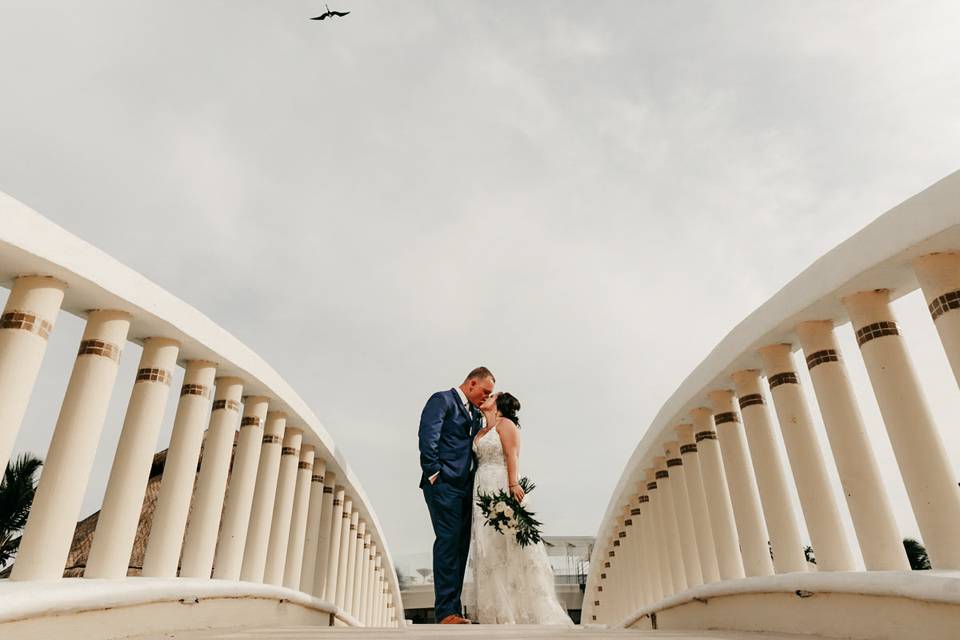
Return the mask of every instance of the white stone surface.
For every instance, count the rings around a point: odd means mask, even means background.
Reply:
[[[180,365],[191,359],[218,362],[218,376],[237,376],[244,379],[246,394],[271,397],[271,409],[287,412],[289,425],[304,428],[304,443],[315,446],[318,455],[327,461],[327,468],[336,472],[341,484],[348,485],[357,511],[375,532],[384,556],[386,574],[391,577],[395,572],[380,524],[356,476],[319,419],[287,382],[255,352],[197,310],[107,254],[61,228],[10,196],[0,191],[0,283],[10,287],[15,276],[25,273],[50,275],[68,284],[62,309],[82,317],[91,309],[117,309],[132,314],[129,338],[137,343],[150,336],[171,338],[181,343]],[[399,587],[392,578],[390,584],[396,602],[400,602]]]
[[[706,393],[712,389],[730,387],[729,377],[734,371],[762,368],[756,352],[760,347],[785,341],[800,344],[794,337],[794,329],[800,322],[830,318],[840,324],[849,318],[840,299],[857,292],[881,288],[890,289],[892,300],[907,294],[919,287],[911,264],[917,257],[933,252],[955,250],[960,246],[960,172],[955,172],[885,213],[872,223],[819,259],[735,327],[690,374],[664,404],[635,449],[611,497],[596,538],[607,539],[619,513],[656,444],[667,438],[672,427],[692,409],[701,404]],[[593,562],[594,567],[602,566],[603,545],[597,545]],[[596,587],[596,574],[594,570],[588,584],[588,592]]]

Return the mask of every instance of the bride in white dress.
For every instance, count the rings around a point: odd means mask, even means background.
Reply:
[[[474,583],[473,608],[480,624],[528,624],[573,626],[572,622],[557,599],[553,574],[543,542],[521,547],[513,536],[503,535],[488,525],[474,499],[470,559]],[[518,501],[525,497],[519,485],[519,440],[517,414],[520,402],[508,393],[492,394],[480,408],[486,419],[486,427],[475,436],[473,448],[477,461],[473,495],[475,499],[478,492],[492,493],[508,489]]]

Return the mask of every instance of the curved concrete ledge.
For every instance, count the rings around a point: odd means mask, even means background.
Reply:
[[[315,445],[318,457],[326,459],[328,469],[337,473],[338,483],[350,485],[355,507],[366,521],[374,526],[382,541],[386,541],[382,528],[356,476],[317,416],[285,380],[255,352],[199,311],[107,254],[63,229],[17,200],[0,191],[0,282],[8,287],[17,275],[34,274],[52,276],[68,284],[63,309],[84,318],[89,309],[108,308],[123,310],[132,315],[129,338],[137,343],[150,336],[163,336],[181,342],[180,363],[194,358],[218,363],[218,376],[240,376],[245,382],[244,395],[264,395],[271,398],[271,410],[282,410],[288,414],[288,425],[304,429],[303,443]],[[389,551],[383,544],[384,569],[387,576],[396,574]],[[398,585],[393,583],[394,602],[400,607],[402,602]]]
[[[623,625],[629,628],[780,632],[842,638],[899,638],[954,639],[960,626],[960,572],[848,572],[800,573],[742,579],[700,586],[666,598],[656,606],[643,608],[624,620]]]
[[[816,261],[730,331],[724,338],[681,384],[663,405],[632,454],[614,490],[597,534],[597,540],[606,540],[624,502],[624,496],[633,491],[650,448],[663,440],[666,432],[692,409],[706,403],[705,393],[712,389],[733,387],[729,377],[734,371],[762,367],[756,352],[759,347],[780,342],[794,342],[794,327],[801,321],[831,319],[838,325],[847,322],[846,311],[841,302],[842,297],[861,291],[883,288],[891,289],[891,298],[898,298],[918,288],[911,264],[915,258],[929,253],[960,249],[960,172],[955,172],[890,210]],[[604,545],[598,545],[593,553],[601,553]],[[601,558],[592,558],[596,567]]]
[[[164,579],[132,577],[119,580],[106,580],[75,578],[52,581],[18,582],[0,581],[0,638],[109,638],[217,627],[230,628],[246,625],[301,624],[312,626],[361,626],[354,618],[334,605],[295,590],[269,585],[221,580],[183,579]]]

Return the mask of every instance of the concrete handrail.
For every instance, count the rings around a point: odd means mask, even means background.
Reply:
[[[734,591],[742,579],[808,570],[799,541],[797,518],[805,518],[821,571],[853,571],[851,546],[858,543],[869,572],[909,568],[832,329],[851,321],[897,458],[897,462],[935,569],[960,570],[960,552],[950,540],[960,528],[960,491],[888,303],[921,287],[955,374],[960,380],[960,314],[951,313],[960,303],[960,172],[950,175],[891,210],[822,257],[741,322],[704,359],[665,402],[642,436],[613,492],[597,534],[584,605],[584,620],[633,625],[639,612],[651,612],[708,585],[729,583]],[[858,537],[848,541],[838,518],[841,507],[828,490],[827,468],[821,458],[791,352],[802,348]],[[778,422],[791,424],[783,437],[794,478],[790,478],[769,434]],[[786,498],[789,481],[796,483],[802,509],[796,514]]]
[[[126,542],[134,499],[121,484],[145,484],[144,455],[151,457],[157,443],[135,433],[137,427],[156,434],[173,365],[187,368],[175,429],[168,466],[176,448],[182,468],[199,455],[199,437],[211,416],[203,461],[210,473],[201,468],[193,511],[203,499],[213,515],[205,525],[201,513],[190,517],[198,552],[191,556],[190,541],[174,535],[155,556],[158,577],[169,577],[182,553],[184,565],[195,562],[197,572],[209,575],[212,545],[216,543],[218,571],[233,575],[253,564],[253,574],[285,575],[286,582],[303,581],[304,592],[316,590],[305,582],[322,564],[327,571],[333,563],[294,560],[297,553],[318,558],[325,535],[328,551],[356,539],[339,531],[357,531],[354,556],[339,558],[359,578],[356,584],[332,585],[328,601],[368,624],[398,624],[401,599],[393,563],[377,516],[347,460],[309,406],[260,356],[200,312],[131,269],[8,196],[0,193],[0,282],[12,289],[0,326],[0,388],[0,447],[0,465],[6,464],[59,308],[87,320],[87,327],[41,479],[33,511],[12,576],[13,581],[57,578],[65,559],[67,523],[75,523],[92,458],[103,421],[103,397],[109,398],[123,342],[130,340],[145,347],[100,520],[123,524],[116,535],[104,533],[104,547]],[[223,523],[219,522],[225,493],[219,483],[229,464],[231,445],[212,441],[214,434],[233,433],[241,428]],[[117,551],[91,549],[91,558],[99,576],[118,577]],[[174,499],[175,470],[162,483],[171,485],[167,511],[172,523],[186,518],[183,496]],[[258,528],[261,557],[248,562],[244,540]],[[350,506],[343,522],[356,525],[356,530],[338,526],[330,509],[340,512]],[[297,453],[286,467],[278,462],[283,437],[283,455]],[[291,551],[273,559],[273,540]],[[295,530],[288,534],[275,526],[277,517]],[[376,594],[374,583],[383,583],[386,593]],[[322,588],[326,577],[316,574],[316,586]],[[183,442],[175,441],[182,421]],[[374,604],[384,610],[382,617],[371,609]],[[219,381],[213,396],[213,375]],[[321,517],[326,530],[317,531]],[[273,444],[277,455],[266,455]],[[242,437],[249,425],[251,437]]]

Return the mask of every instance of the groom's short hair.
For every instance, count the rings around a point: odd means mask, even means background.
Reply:
[[[492,372],[487,367],[479,366],[470,371],[464,381],[467,382],[474,379],[481,380],[489,377],[495,384],[496,380]]]

